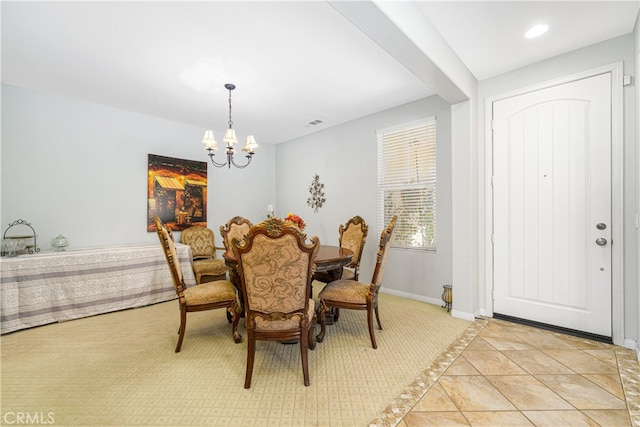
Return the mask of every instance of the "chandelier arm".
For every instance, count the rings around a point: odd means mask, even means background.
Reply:
[[[241,165],[237,164],[234,160],[232,155],[230,158],[230,163],[231,163],[237,168],[241,169],[245,168],[250,164],[252,159],[253,153],[250,153],[245,156],[247,158],[247,162],[243,165]]]
[[[229,163],[227,158],[227,161],[223,163],[216,162],[214,158],[215,154],[213,151],[214,150],[209,150],[208,156],[209,156],[213,165],[220,168],[225,166]]]

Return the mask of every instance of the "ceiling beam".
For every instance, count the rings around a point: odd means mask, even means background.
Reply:
[[[476,92],[477,80],[431,23],[416,3],[411,2],[374,1],[329,1],[330,5],[403,65],[427,86],[452,105],[473,98]]]

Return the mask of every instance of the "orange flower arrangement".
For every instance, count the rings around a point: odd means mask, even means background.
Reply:
[[[283,221],[291,223],[296,226],[302,231],[306,228],[306,224],[302,218],[297,215],[293,214],[289,212],[286,218],[285,217]]]

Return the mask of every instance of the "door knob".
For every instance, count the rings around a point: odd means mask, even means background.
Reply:
[[[596,242],[597,245],[601,246],[605,246],[607,244],[607,240],[604,238],[597,238],[595,242]]]
[[[597,229],[600,230],[605,230],[607,227],[608,226],[604,223],[598,223],[596,226]]]

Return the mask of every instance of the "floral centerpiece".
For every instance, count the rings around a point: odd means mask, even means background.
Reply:
[[[291,224],[296,226],[302,231],[306,228],[306,224],[302,218],[297,215],[293,214],[289,212],[287,216],[288,217],[285,217],[283,221]]]

